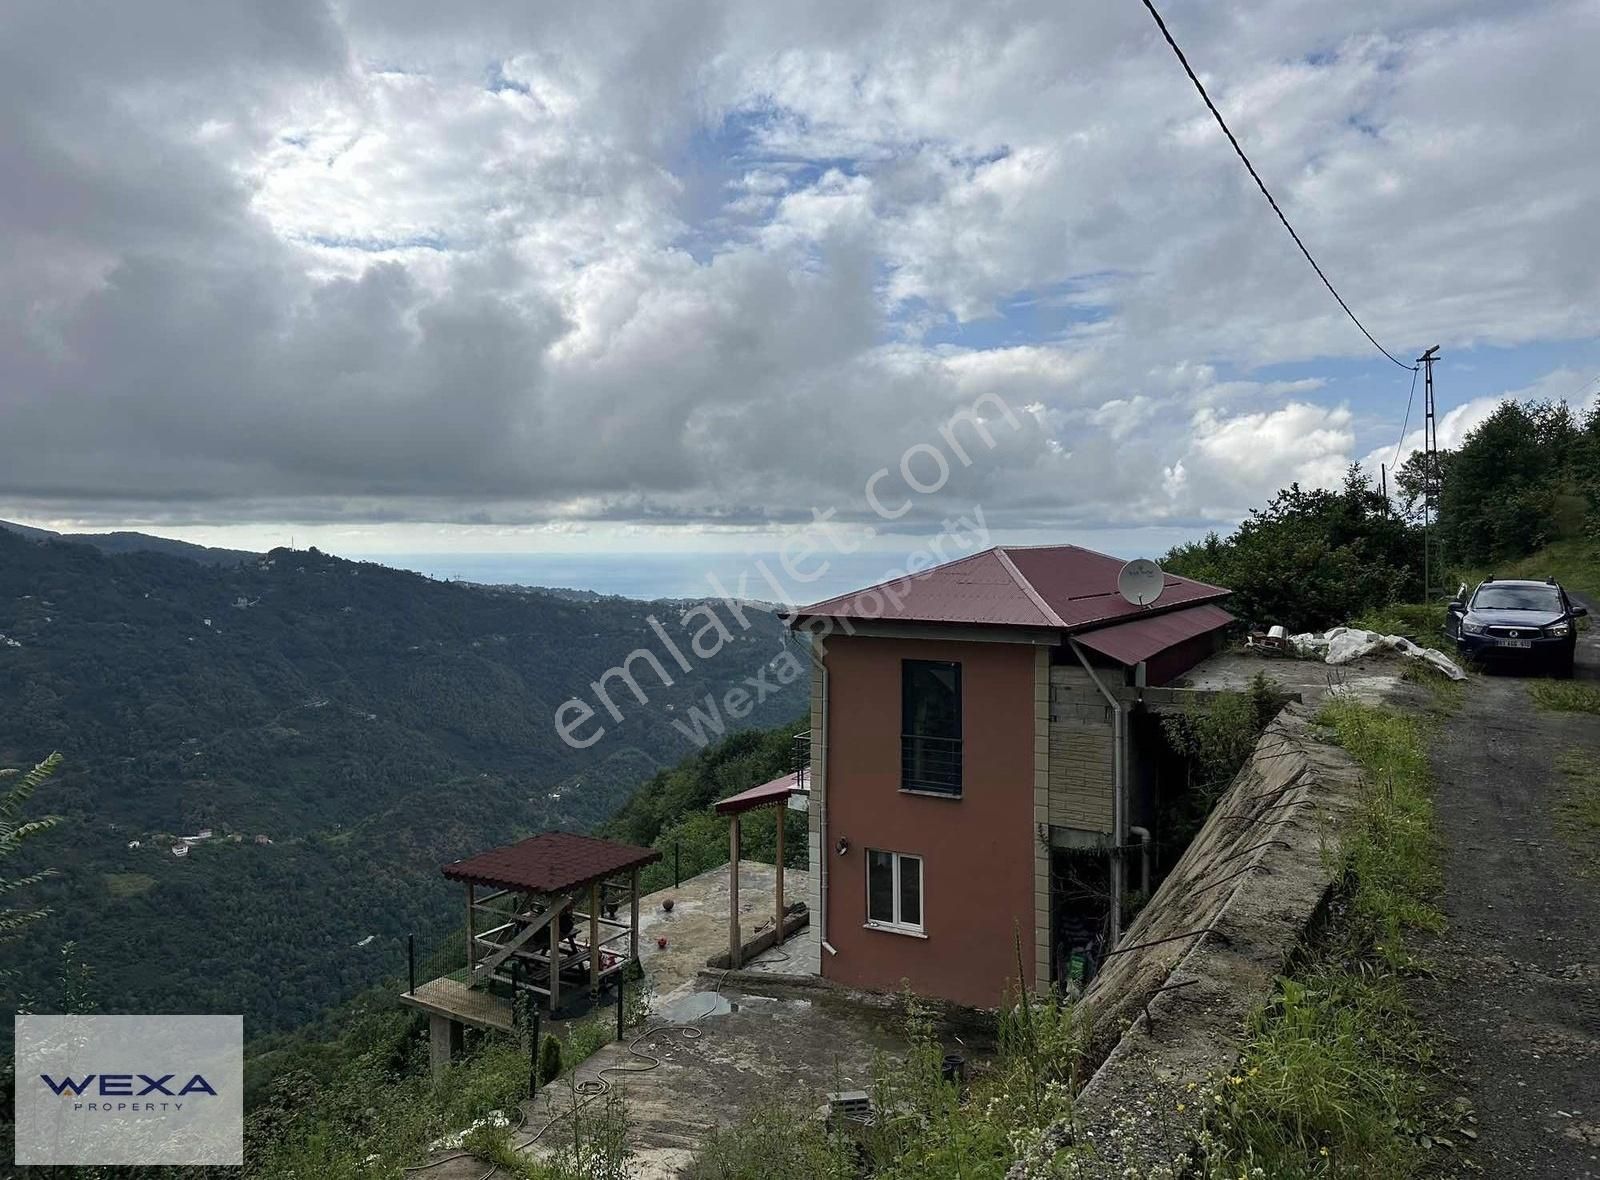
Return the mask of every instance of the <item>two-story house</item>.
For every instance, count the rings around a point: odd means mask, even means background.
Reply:
[[[1154,823],[1153,770],[1140,756],[1141,700],[1215,650],[1232,617],[1217,604],[1229,591],[1170,575],[1153,605],[1136,607],[1117,593],[1120,559],[1072,546],[1003,547],[800,609],[791,624],[812,634],[809,908],[819,929],[823,977],[878,991],[902,988],[974,1006],[995,1006],[1020,973],[1026,986],[1042,989],[1065,970],[1073,943],[1102,930],[1099,946],[1116,938],[1112,915]]]

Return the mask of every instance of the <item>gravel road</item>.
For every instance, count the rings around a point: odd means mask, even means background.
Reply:
[[[1480,1119],[1476,1161],[1490,1177],[1600,1178],[1600,879],[1557,833],[1554,811],[1568,784],[1554,763],[1561,754],[1576,750],[1600,763],[1600,716],[1537,710],[1527,694],[1528,680],[1505,674],[1478,676],[1463,708],[1442,726],[1431,755],[1437,783],[1437,818],[1445,852],[1444,908],[1451,928],[1428,952],[1439,975],[1423,999],[1435,1024],[1456,1039],[1453,1055]],[[1600,611],[1594,601],[1581,599],[1595,617],[1579,643],[1577,677],[1600,682]]]

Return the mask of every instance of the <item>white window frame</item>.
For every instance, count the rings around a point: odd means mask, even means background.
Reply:
[[[926,869],[925,858],[919,854],[901,853],[886,849],[868,848],[866,852],[865,862],[866,920],[865,925],[869,928],[926,937]],[[890,856],[891,860],[892,894],[892,909],[895,920],[887,921],[873,918],[871,906],[872,857],[874,853]],[[901,862],[906,859],[918,862],[918,899],[921,920],[915,923],[901,921]]]

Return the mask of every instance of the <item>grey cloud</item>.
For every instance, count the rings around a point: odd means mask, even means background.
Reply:
[[[707,2],[689,6],[480,6],[448,13],[428,4],[23,6],[0,18],[0,467],[0,508],[197,520],[782,521],[825,507],[864,517],[863,482],[984,392],[1040,411],[922,505],[925,516],[975,502],[1013,524],[1184,522],[1249,505],[1282,477],[1334,466],[1350,428],[1337,404],[1273,418],[1297,392],[1249,375],[1253,364],[1363,355],[1365,344],[1314,284],[1140,13],[1039,4],[768,7]],[[1276,1],[1181,10],[1184,37],[1303,231],[1378,332],[1458,345],[1586,337],[1600,332],[1596,155],[1588,120],[1600,83],[1588,64],[1600,35],[1592,6],[1365,2],[1312,10]],[[980,321],[1022,291],[1063,292],[1097,316],[1024,348],[975,353],[930,342],[921,327]],[[755,218],[738,178],[767,168],[791,183]],[[1276,465],[1230,462],[1253,441],[1283,451]],[[1138,429],[1102,407],[1139,404]],[[1301,454],[1297,431],[1334,441]]]

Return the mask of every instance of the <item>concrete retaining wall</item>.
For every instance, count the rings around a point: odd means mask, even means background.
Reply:
[[[1120,943],[1126,950],[1110,957],[1079,1006],[1092,1026],[1090,1061],[1100,1064],[1079,1097],[1074,1127],[1053,1127],[1042,1153],[1013,1165],[1011,1180],[1051,1175],[1047,1157],[1083,1137],[1094,1143],[1094,1162],[1081,1175],[1121,1176],[1131,1167],[1138,1176],[1186,1151],[1200,1128],[1203,1112],[1195,1090],[1236,1062],[1249,1016],[1267,996],[1274,978],[1317,922],[1334,887],[1332,847],[1336,827],[1359,801],[1359,772],[1347,754],[1317,738],[1308,707],[1290,704],[1266,730],[1249,761],[1220,800],[1195,840]]]

